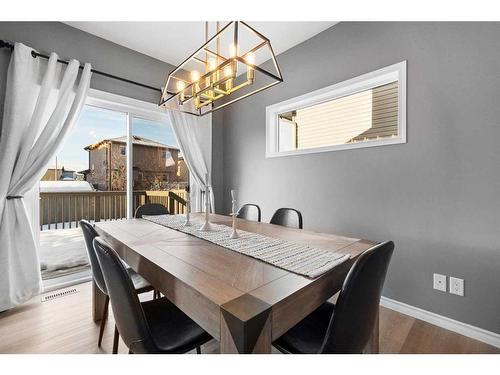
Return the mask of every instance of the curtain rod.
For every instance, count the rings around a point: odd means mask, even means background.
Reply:
[[[91,72],[109,78],[124,82],[152,90],[162,93],[162,89],[157,88],[138,82],[134,81],[114,75],[104,72],[93,69],[91,69]],[[12,50],[14,49],[14,45],[10,43],[0,40],[0,48],[6,48]],[[49,59],[49,56],[41,54],[33,50],[32,50],[31,54],[33,58],[41,57],[39,58]],[[62,64],[68,65],[68,61],[58,59],[57,61]],[[78,69],[82,69],[84,68],[81,64]]]

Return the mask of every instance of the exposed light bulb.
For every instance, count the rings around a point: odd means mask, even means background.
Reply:
[[[250,52],[245,55],[245,59],[247,63],[253,65],[251,66],[247,66],[247,80],[252,83],[254,80],[255,76],[254,67],[253,67],[255,64],[255,54],[252,52]]]
[[[251,52],[250,52],[246,54],[245,58],[246,62],[248,62],[250,64],[255,65],[255,54]]]
[[[225,85],[227,91],[229,92],[232,90],[233,86],[233,81],[234,79],[232,77],[234,73],[233,70],[232,63],[225,67],[223,71],[225,78],[227,78]]]
[[[176,86],[177,90],[180,91],[184,90],[186,86],[184,82],[182,81],[177,81]]]
[[[209,71],[211,71],[215,69],[217,64],[216,59],[214,58],[212,58],[208,60],[208,67]]]
[[[195,70],[191,72],[191,81],[194,82],[198,81],[200,78],[200,73],[196,70]]]
[[[235,57],[237,54],[237,45],[236,45],[233,43],[231,43],[229,47],[230,55],[230,57]]]
[[[179,98],[179,104],[181,104],[182,105],[185,99],[185,95],[184,90],[186,86],[185,82],[181,81],[177,81],[176,86],[179,95],[178,100]]]

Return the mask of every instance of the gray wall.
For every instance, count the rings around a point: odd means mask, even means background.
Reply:
[[[267,222],[277,207],[295,207],[304,214],[305,229],[328,232],[380,241],[390,239],[395,241],[396,248],[385,285],[384,296],[492,331],[500,333],[500,247],[499,243],[500,183],[499,167],[500,163],[500,23],[349,23],[339,24],[279,56],[278,60],[284,75],[284,83],[233,105],[214,118],[214,125],[223,135],[214,138],[213,149],[222,153],[218,182],[223,184],[218,196],[223,195],[224,205],[218,204],[220,212],[229,212],[231,187],[239,190],[239,202],[256,202],[263,208],[263,220]],[[269,105],[404,60],[408,61],[408,144],[268,159],[265,158],[265,108]],[[465,278],[465,298],[432,290],[432,276],[434,272]]]

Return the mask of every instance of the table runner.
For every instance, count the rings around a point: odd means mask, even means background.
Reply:
[[[143,219],[185,233],[195,236],[236,252],[252,257],[288,271],[311,278],[317,277],[349,259],[349,255],[298,244],[286,240],[274,238],[238,229],[239,238],[235,239],[228,238],[232,231],[231,227],[224,225],[211,223],[213,230],[209,232],[199,231],[204,222],[197,219],[192,219],[190,227],[185,225],[186,215],[143,215]]]

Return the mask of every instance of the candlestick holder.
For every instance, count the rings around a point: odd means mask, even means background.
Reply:
[[[237,211],[236,196],[236,192],[235,190],[231,190],[232,206],[232,211],[230,215],[232,216],[232,232],[230,236],[231,239],[234,239],[239,238],[239,234],[237,233],[236,226],[236,217],[238,213]]]
[[[201,228],[198,230],[203,231],[211,231],[214,229],[213,228],[209,220],[210,202],[210,188],[207,184],[205,187],[205,221]]]
[[[190,194],[189,190],[187,190],[186,205],[186,220],[184,224],[186,226],[191,226],[192,224],[190,221],[190,213],[191,209],[190,202]]]
[[[234,198],[232,201],[232,210],[231,214],[232,218],[232,232],[230,236],[231,239],[235,239],[239,238],[239,235],[236,229],[236,218],[238,213],[237,212],[236,200]]]

